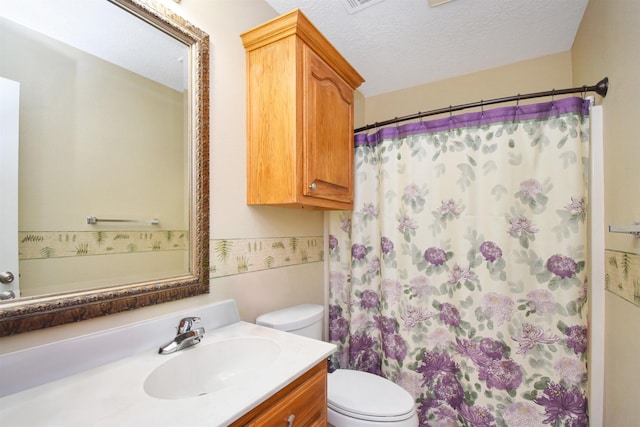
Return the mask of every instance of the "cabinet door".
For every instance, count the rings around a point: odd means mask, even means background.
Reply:
[[[303,170],[302,195],[348,203],[353,203],[353,111],[354,91],[342,78],[308,47],[304,45],[303,50],[304,63],[303,142]]]
[[[323,372],[318,372],[312,377],[250,422],[245,425],[249,427],[282,426],[280,427],[290,426],[295,427],[322,426],[326,426],[326,374]]]

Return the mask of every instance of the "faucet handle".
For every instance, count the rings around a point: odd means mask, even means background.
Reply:
[[[200,319],[199,317],[188,317],[181,319],[181,320],[178,326],[178,330],[177,333],[180,334],[190,331],[195,323],[199,323]]]

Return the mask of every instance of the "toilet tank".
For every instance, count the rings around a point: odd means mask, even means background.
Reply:
[[[324,310],[323,306],[315,304],[302,304],[263,314],[257,317],[256,324],[320,340],[322,340],[322,336],[323,314]]]

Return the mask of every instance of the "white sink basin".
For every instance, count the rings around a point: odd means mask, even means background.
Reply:
[[[242,337],[199,344],[181,351],[180,353],[156,368],[149,374],[144,383],[144,390],[151,397],[171,400],[189,398],[205,395],[248,380],[266,368],[277,358],[280,352],[280,345],[268,338],[256,337]]]
[[[0,397],[0,426],[86,426],[89,419],[93,425],[132,427],[144,426],[174,427],[227,426],[318,363],[323,362],[336,350],[336,345],[241,321],[219,327],[212,314],[204,310],[197,312],[190,311],[177,313],[175,318],[160,317],[162,321],[127,325],[125,334],[114,334],[108,331],[96,341],[80,341],[70,348],[48,347],[35,359],[24,356],[23,352],[16,352],[13,360],[40,361],[47,357],[56,359],[69,358],[79,366],[85,362],[76,353],[84,355],[87,350],[97,348],[101,350],[150,335],[150,340],[143,343],[144,347],[135,354],[70,375],[63,378]],[[202,316],[201,324],[208,331],[200,344],[169,355],[158,355],[156,346],[167,339],[166,332],[171,330],[181,318],[194,315]],[[29,376],[28,364],[23,369],[11,362],[10,367]],[[64,395],[70,405],[61,405],[60,401],[50,396]],[[5,368],[7,359],[0,356],[0,368]],[[5,383],[5,377],[0,376],[0,390]],[[1,373],[13,372],[9,369],[0,369]]]

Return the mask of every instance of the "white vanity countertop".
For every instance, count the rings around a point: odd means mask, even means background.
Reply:
[[[169,355],[159,355],[156,350],[143,353],[49,383],[4,397],[0,399],[0,424],[7,426],[63,426],[67,427],[88,426],[225,426],[260,404],[273,394],[334,352],[335,345],[244,322],[237,323],[207,332],[201,344]],[[176,400],[167,400],[150,397],[144,392],[143,385],[148,375],[157,367],[174,357],[178,357],[186,351],[197,351],[198,346],[215,345],[218,341],[247,336],[270,338],[280,345],[280,352],[271,365],[257,373],[250,382],[229,386],[221,390],[201,396]]]

